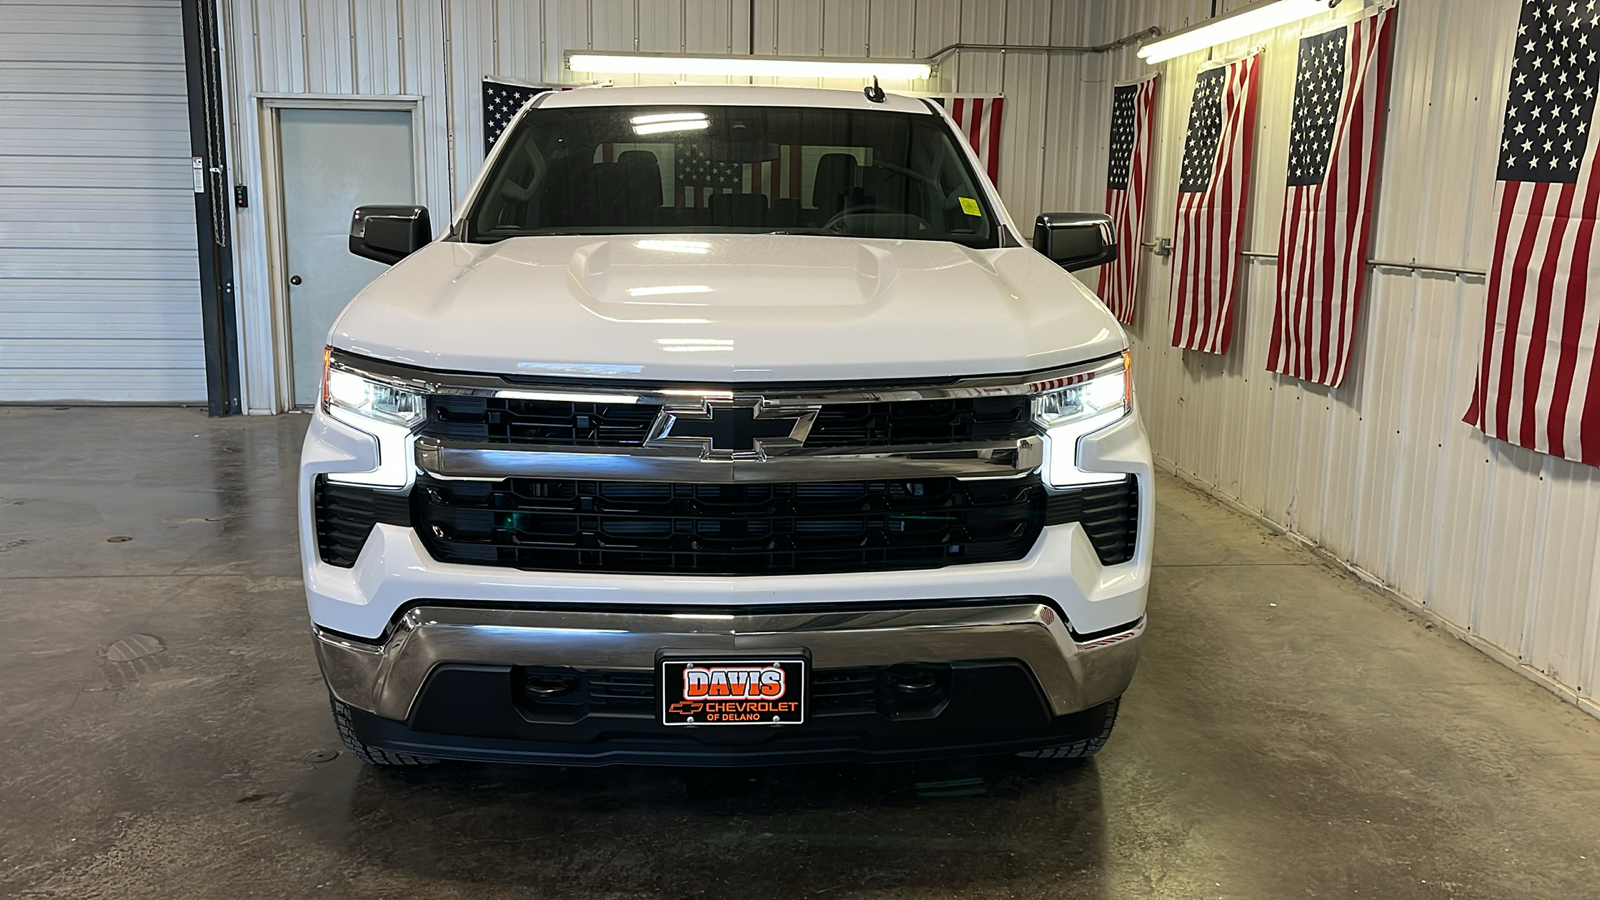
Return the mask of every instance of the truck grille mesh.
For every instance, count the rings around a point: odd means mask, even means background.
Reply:
[[[432,556],[442,561],[556,570],[742,574],[860,571],[1019,559],[1031,548],[1041,526],[1080,522],[1104,565],[1126,562],[1134,555],[1139,508],[1137,479],[1046,495],[1037,482],[962,482],[947,478],[902,482],[838,482],[766,485],[687,485],[511,479],[495,483],[434,481],[423,476],[411,495],[317,480],[314,491],[316,535],[322,561],[350,568],[377,522],[409,526],[414,521]]]
[[[1020,395],[949,400],[930,400],[824,405],[806,442],[806,447],[881,447],[1014,439],[1032,435],[1029,398]]]
[[[586,403],[473,396],[435,395],[428,400],[428,417],[420,433],[441,439],[497,443],[593,447],[633,447],[643,445],[659,405]],[[807,448],[880,447],[1016,439],[1032,434],[1027,396],[1001,396],[947,400],[927,400],[823,405],[806,443]]]
[[[501,443],[591,447],[634,447],[642,445],[660,407],[649,405],[556,402],[552,401],[468,396],[435,395],[429,398],[427,419],[421,430],[422,435],[446,439]]]
[[[627,715],[654,718],[658,713],[660,704],[655,672],[631,670],[580,670],[552,667],[524,667],[514,670],[513,683],[526,685],[531,681],[554,682],[558,679],[570,679],[572,686],[570,693],[557,698],[556,703],[571,706],[584,703],[589,711],[610,715]],[[844,714],[871,712],[877,708],[881,682],[891,668],[882,666],[811,670],[808,688],[810,711],[813,715]],[[543,699],[531,694],[530,698],[536,705]]]
[[[1044,522],[1045,494],[1037,480],[964,482],[952,479],[771,484],[684,484],[550,480],[514,478],[495,482],[442,481],[423,477],[418,480],[415,508],[418,531],[431,554],[441,561],[513,566],[527,569],[682,574],[793,574],[939,567],[944,565],[1021,559],[1036,541]]]

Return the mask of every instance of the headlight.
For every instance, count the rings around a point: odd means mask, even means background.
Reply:
[[[330,353],[325,354],[324,403],[330,412],[335,408],[345,410],[365,418],[409,428],[421,422],[425,415],[423,398],[420,393],[373,380],[333,365]]]
[[[1131,405],[1131,380],[1128,374],[1128,354],[1126,350],[1112,366],[1079,376],[1083,379],[1059,388],[1036,394],[1033,399],[1034,420],[1048,430],[1088,419],[1095,419],[1114,413],[1117,419],[1126,414]]]
[[[1131,412],[1132,392],[1129,352],[1124,351],[1117,359],[1091,371],[1034,385],[1033,414],[1035,422],[1045,429],[1049,442],[1044,475],[1049,484],[1059,487],[1111,482],[1126,477],[1121,473],[1086,472],[1079,468],[1077,446],[1080,438],[1117,422]]]
[[[392,489],[409,488],[415,469],[411,456],[415,428],[425,419],[425,397],[421,392],[369,378],[335,360],[331,347],[325,354],[323,389],[323,410],[329,417],[376,439],[377,463],[373,468],[350,472],[328,472],[327,478],[334,482]]]

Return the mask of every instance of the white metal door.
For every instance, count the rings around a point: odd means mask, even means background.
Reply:
[[[288,308],[287,314],[295,405],[306,406],[316,402],[323,348],[332,323],[353,296],[385,269],[381,264],[354,256],[347,251],[351,211],[357,206],[375,204],[409,204],[417,202],[412,113],[408,111],[343,108],[283,108],[278,111],[280,182],[282,186]]]

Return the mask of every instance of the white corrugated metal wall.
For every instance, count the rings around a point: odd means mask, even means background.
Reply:
[[[38,401],[205,402],[206,396],[181,20],[178,0],[0,0],[0,402]]]
[[[1480,351],[1485,278],[1375,267],[1348,382],[1335,391],[1264,371],[1276,276],[1273,258],[1248,259],[1233,351],[1225,358],[1173,349],[1168,338],[1168,262],[1147,253],[1140,318],[1130,332],[1135,342],[1141,404],[1162,464],[1311,543],[1430,614],[1470,641],[1595,712],[1600,638],[1600,574],[1595,564],[1600,526],[1600,471],[1487,439],[1462,421]],[[1519,0],[1401,0],[1374,259],[1484,270],[1491,250],[1496,149],[1518,13]],[[1218,56],[1263,44],[1260,122],[1246,249],[1275,255],[1283,197],[1298,25],[1217,49]],[[1172,235],[1177,171],[1199,54],[1167,63],[1158,106],[1148,238]],[[1110,84],[1151,71],[1127,49],[1086,66],[1079,117],[1099,137],[1093,153],[1061,163],[1096,176],[1067,200],[1091,209],[1101,202]],[[1208,0],[1127,0],[1100,6],[1089,37],[1102,41],[1155,23],[1171,30],[1210,13]],[[1347,1],[1336,15],[1349,17],[1359,5]]]
[[[284,409],[272,348],[274,325],[263,204],[262,101],[271,97],[419,97],[428,206],[436,211],[452,207],[481,163],[480,79],[487,73],[534,81],[570,80],[561,67],[565,49],[592,49],[724,53],[754,52],[845,57],[925,57],[952,43],[1073,44],[1079,41],[1099,0],[221,0],[230,69],[231,140],[235,174],[259,201],[236,215],[235,230],[246,407],[257,413]],[[1077,56],[964,51],[945,57],[938,84],[897,86],[1006,95],[1000,181],[1009,209],[1026,226],[1051,197],[1068,195],[1085,176],[1046,160],[1092,154],[1096,132],[1080,130],[1075,91],[1086,63]],[[826,85],[857,89],[854,81]]]

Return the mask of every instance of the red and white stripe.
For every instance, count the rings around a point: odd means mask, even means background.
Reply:
[[[1248,179],[1254,140],[1257,88],[1258,54],[1254,53],[1228,64],[1221,99],[1223,125],[1208,187],[1203,191],[1179,193],[1174,240],[1173,276],[1170,295],[1173,312],[1172,346],[1213,353],[1227,353],[1232,337],[1232,309],[1237,289],[1239,252],[1245,222]]]
[[[1600,176],[1596,164],[1597,140],[1588,141],[1576,183],[1498,182],[1495,250],[1489,274],[1483,353],[1470,409],[1464,419],[1491,437],[1588,465],[1600,465],[1600,368],[1595,365],[1595,349],[1600,337],[1600,301],[1590,296],[1589,287],[1600,280],[1600,246],[1596,246],[1596,222],[1600,217]]]
[[[945,98],[951,116],[976,153],[991,182],[998,186],[999,149],[1004,98],[996,95],[962,95]]]
[[[1267,361],[1267,369],[1324,385],[1339,386],[1346,374],[1365,278],[1380,163],[1379,154],[1391,60],[1393,7],[1348,26],[1344,85],[1326,174],[1321,184],[1288,187],[1280,234],[1276,304]]]
[[[772,202],[781,199],[800,199],[802,191],[802,149],[800,144],[781,146],[778,159],[747,165],[744,177],[744,191],[751,193],[765,193]]]
[[[1153,118],[1158,76],[1153,75],[1141,82],[1135,97],[1134,140],[1126,189],[1107,190],[1106,211],[1111,217],[1119,250],[1117,259],[1100,270],[1098,294],[1118,320],[1125,324],[1133,324],[1142,246]]]

